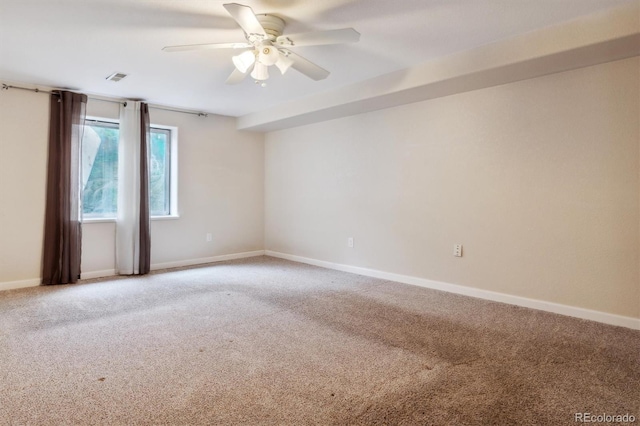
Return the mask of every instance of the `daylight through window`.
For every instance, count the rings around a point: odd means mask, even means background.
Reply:
[[[117,209],[118,165],[118,150],[119,128],[118,123],[98,120],[86,120],[82,144],[82,168],[83,198],[82,202],[83,218],[88,219],[108,219],[116,217]],[[174,142],[171,129],[165,128],[152,127],[150,140],[149,177],[150,216],[169,216],[173,214],[172,209],[174,205],[171,198],[176,196],[172,191],[172,173],[176,173],[172,168],[172,155],[175,151],[172,146]]]

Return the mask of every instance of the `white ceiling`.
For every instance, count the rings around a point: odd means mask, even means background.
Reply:
[[[294,48],[295,52],[331,71],[330,77],[317,83],[291,69],[284,77],[273,71],[266,88],[259,87],[249,78],[239,85],[230,86],[223,84],[233,69],[230,50],[213,50],[167,53],[160,51],[164,45],[174,45],[244,41],[243,32],[221,6],[228,1],[214,0],[0,0],[0,80],[78,90],[88,94],[141,99],[156,104],[233,116],[241,116],[351,84],[368,80],[380,75],[415,66],[445,55],[466,50],[606,9],[637,2],[638,0],[250,0],[237,0],[252,7],[255,13],[270,13],[284,18],[287,24],[284,33],[291,33],[352,27],[361,33],[361,42],[354,44]],[[128,74],[127,78],[118,83],[106,81],[106,77],[116,71]]]

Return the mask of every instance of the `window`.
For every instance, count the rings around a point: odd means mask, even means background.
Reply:
[[[84,218],[115,218],[117,210],[118,160],[118,142],[119,132],[117,123],[97,121],[86,121],[82,143],[82,174],[83,190],[82,209]]]
[[[84,219],[114,219],[117,212],[118,152],[119,127],[117,122],[87,118],[82,143],[82,164],[83,194],[82,207]],[[149,178],[150,216],[155,217],[166,217],[177,216],[177,158],[176,140],[177,129],[152,125],[149,149]]]
[[[152,128],[151,133],[149,165],[149,192],[150,202],[149,207],[151,216],[169,216],[171,212],[171,206],[170,202],[171,196],[171,130],[167,129]]]

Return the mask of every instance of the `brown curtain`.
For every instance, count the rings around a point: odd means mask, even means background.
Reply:
[[[149,169],[148,165],[150,138],[150,129],[149,108],[147,103],[141,103],[140,110],[140,213],[139,226],[140,230],[139,235],[140,240],[139,261],[139,275],[148,274],[150,270],[150,251],[151,247],[150,236],[149,186]]]
[[[81,180],[80,154],[82,133],[84,125],[87,96],[65,91],[51,94],[50,107],[50,119],[45,224],[42,281],[43,285],[76,283],[80,276],[81,242],[80,184]]]

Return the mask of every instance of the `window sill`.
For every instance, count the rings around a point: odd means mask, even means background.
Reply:
[[[180,216],[178,215],[169,215],[165,216],[151,216],[151,218],[149,218],[153,221],[160,220],[175,220],[180,218]]]
[[[117,219],[113,218],[84,218],[81,223],[87,223],[91,224],[96,223],[115,223]],[[181,217],[178,215],[170,215],[166,216],[151,216],[150,221],[174,220],[178,219]]]
[[[85,223],[113,223],[117,222],[115,218],[83,218],[82,221],[83,225]]]

